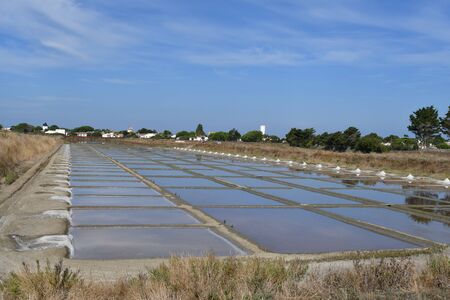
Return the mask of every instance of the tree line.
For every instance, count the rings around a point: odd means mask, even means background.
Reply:
[[[126,138],[134,138],[141,134],[154,133],[153,139],[168,139],[175,138],[179,140],[207,140],[221,142],[230,141],[280,143],[287,143],[291,146],[296,147],[322,149],[339,152],[350,151],[358,151],[366,153],[377,152],[412,150],[423,148],[435,147],[441,149],[450,149],[444,137],[450,137],[450,105],[447,114],[440,118],[438,110],[432,106],[420,108],[409,116],[410,123],[407,129],[414,134],[416,138],[411,138],[407,136],[400,137],[395,135],[390,135],[386,137],[382,137],[375,133],[371,133],[363,136],[358,128],[351,126],[344,130],[330,133],[326,132],[317,134],[314,128],[307,128],[303,129],[293,128],[282,138],[275,135],[264,135],[260,130],[252,130],[242,135],[235,127],[227,131],[219,131],[206,134],[202,124],[198,124],[195,131],[179,131],[174,136],[170,130],[159,132],[153,129],[142,128],[135,132],[127,130],[119,131]],[[90,136],[101,136],[103,132],[112,132],[108,129],[96,129],[91,126],[81,126],[68,131],[70,136],[79,132],[86,132]],[[42,133],[42,127],[21,123],[11,127],[12,131],[24,133]],[[56,125],[52,125],[47,128],[54,131],[60,127]]]

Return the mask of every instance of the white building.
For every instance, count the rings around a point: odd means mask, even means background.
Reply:
[[[260,130],[264,136],[266,133],[266,125],[260,125]]]
[[[53,130],[49,130],[45,131],[45,134],[60,134],[66,136],[67,134],[66,129],[57,129]]]
[[[156,133],[146,133],[144,134],[138,134],[139,138],[147,139],[152,138],[158,134]]]
[[[42,127],[42,131],[45,132],[49,129],[47,128],[49,128],[47,123],[43,123]]]
[[[188,139],[191,141],[208,141],[208,137],[206,136],[197,136],[199,137],[195,137]]]
[[[123,134],[121,133],[111,132],[107,132],[109,133],[102,133],[102,138],[122,138],[123,136]]]
[[[128,127],[127,132],[130,133],[134,133],[134,131],[133,127],[129,126],[131,127]]]
[[[87,137],[88,135],[88,133],[86,132],[76,132],[76,136],[79,137]]]

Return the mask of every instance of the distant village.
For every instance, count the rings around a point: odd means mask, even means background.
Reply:
[[[87,138],[92,137],[112,139],[124,138],[159,139],[187,140],[192,141],[208,141],[212,136],[212,140],[218,140],[214,138],[216,133],[221,134],[233,134],[237,137],[233,140],[240,140],[241,134],[235,129],[233,129],[228,132],[209,132],[207,135],[203,130],[203,125],[199,123],[195,131],[181,131],[175,134],[168,130],[164,130],[163,132],[158,132],[155,130],[144,128],[135,131],[131,126],[125,130],[119,131],[115,131],[108,129],[95,129],[90,126],[83,126],[72,129],[62,128],[56,125],[49,126],[46,122],[39,126],[35,126],[25,123],[21,123],[14,126],[0,128],[4,131],[13,131],[25,133],[30,133],[52,135],[59,135],[69,137]],[[266,125],[261,125],[259,130],[254,132],[260,132],[263,137],[266,135]]]

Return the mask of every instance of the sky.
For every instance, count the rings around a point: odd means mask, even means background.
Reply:
[[[22,122],[38,125],[44,122],[70,128],[83,125],[120,130],[128,127],[178,130],[195,130],[197,123],[202,123],[206,132],[236,128],[243,132],[259,128],[261,124],[267,125],[267,133],[283,136],[292,128],[315,128],[317,132],[342,130],[355,125],[364,133],[376,132],[382,135],[407,133],[410,114],[420,107],[434,105],[444,116],[450,104],[450,1],[384,0],[371,1],[345,0],[339,1],[267,0],[188,0],[0,0],[0,124],[7,126]]]

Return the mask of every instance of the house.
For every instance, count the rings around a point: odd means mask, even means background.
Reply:
[[[87,137],[88,136],[88,132],[77,132],[75,133],[77,137]]]
[[[196,136],[198,137],[189,138],[190,141],[200,141],[200,142],[204,141],[208,141],[208,137],[206,136]]]
[[[45,132],[49,129],[48,125],[45,121],[45,123],[43,123],[42,127],[42,131]]]
[[[147,139],[152,138],[158,134],[156,133],[147,133],[143,134],[138,134],[139,139],[140,138]]]
[[[58,134],[66,136],[67,134],[66,129],[57,129],[53,130],[49,130],[45,131],[45,134]]]
[[[9,127],[5,127],[0,129],[3,131],[11,131],[11,128]]]
[[[106,133],[102,133],[102,138],[123,138],[123,134],[114,132],[110,132]]]
[[[134,133],[134,131],[133,127],[130,126],[127,130],[128,133]]]

